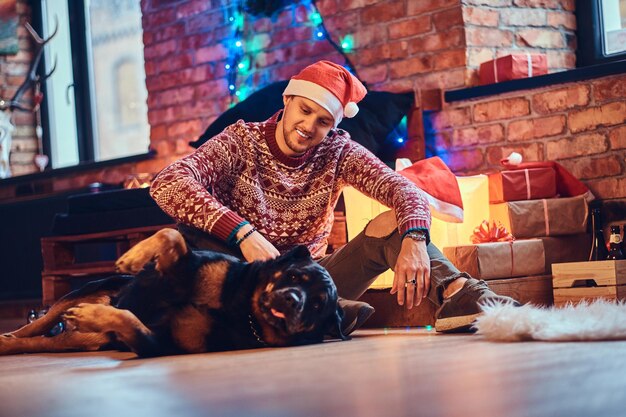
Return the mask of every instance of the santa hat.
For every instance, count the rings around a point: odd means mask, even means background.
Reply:
[[[446,222],[459,223],[463,222],[463,204],[460,189],[455,175],[439,157],[433,157],[420,160],[408,167],[399,171],[399,173],[410,180],[420,188],[424,193],[429,203],[433,217],[435,217]]]
[[[365,86],[355,77],[343,67],[330,61],[318,61],[302,70],[299,74],[292,77],[283,93],[283,97],[293,95],[304,97],[313,101],[325,109],[334,117],[335,127],[341,122],[343,117],[352,118],[357,114],[359,109],[356,103],[363,99],[367,92]]]

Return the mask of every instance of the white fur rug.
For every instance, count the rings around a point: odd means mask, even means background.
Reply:
[[[520,307],[505,304],[487,305],[483,306],[484,314],[479,317],[475,325],[477,332],[494,341],[579,341],[602,340],[626,340],[626,304],[622,302],[617,303],[601,300],[590,302],[584,302],[557,308],[553,307],[547,308],[539,307],[528,304]]]

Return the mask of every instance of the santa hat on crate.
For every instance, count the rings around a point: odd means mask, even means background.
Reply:
[[[459,223],[463,222],[463,204],[460,189],[455,175],[439,157],[433,157],[420,160],[405,168],[398,172],[418,186],[425,194],[429,203],[433,217],[437,218],[444,221],[454,223]]]
[[[512,152],[508,157],[501,160],[501,164],[508,170],[519,170],[535,168],[551,168],[555,171],[556,177],[556,184],[557,192],[559,197],[572,197],[582,195],[588,203],[596,198],[587,186],[573,175],[564,167],[560,164],[554,161],[530,162],[522,162],[522,155],[516,152]]]
[[[352,118],[359,112],[357,104],[367,93],[365,86],[354,76],[343,67],[332,62],[323,60],[315,63],[305,68],[298,74],[292,77],[283,93],[283,96],[295,95],[310,99],[325,109],[333,116],[335,127],[340,123],[343,117]]]

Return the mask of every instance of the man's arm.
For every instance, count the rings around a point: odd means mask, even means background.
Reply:
[[[403,238],[401,247],[394,270],[394,282],[390,293],[397,294],[398,304],[405,305],[410,309],[414,305],[419,305],[422,299],[426,297],[430,288],[430,262],[426,247],[429,242],[430,212],[428,203],[421,190],[407,179],[390,169],[370,152],[355,143],[353,147],[347,154],[343,162],[343,176],[348,184],[394,210],[399,232]]]
[[[171,164],[160,172],[151,185],[150,194],[162,210],[177,221],[197,228],[215,236],[228,244],[233,245],[252,229],[251,225],[235,212],[221,204],[207,189],[213,187],[219,180],[240,169],[242,163],[237,151],[242,146],[233,129],[227,128],[224,132],[208,141],[192,154]],[[259,233],[255,231],[238,244],[244,256],[248,261],[272,258],[278,255],[277,249]]]

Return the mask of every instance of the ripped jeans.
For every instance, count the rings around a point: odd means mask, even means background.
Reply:
[[[319,264],[327,269],[335,283],[340,297],[351,300],[358,300],[372,284],[377,276],[389,269],[393,269],[401,248],[401,236],[398,232],[394,220],[390,223],[388,215],[381,228],[380,221],[386,213],[383,213],[368,224],[364,231],[334,252],[318,260]],[[426,297],[437,306],[441,305],[443,298],[443,291],[449,283],[461,277],[470,278],[468,274],[460,272],[440,251],[436,246],[431,243],[426,247],[431,263],[431,288]],[[244,259],[239,249],[228,247],[225,243],[198,229],[180,224],[178,228],[190,247],[196,249],[207,249],[231,254]],[[370,226],[377,227],[376,233],[370,230]]]

